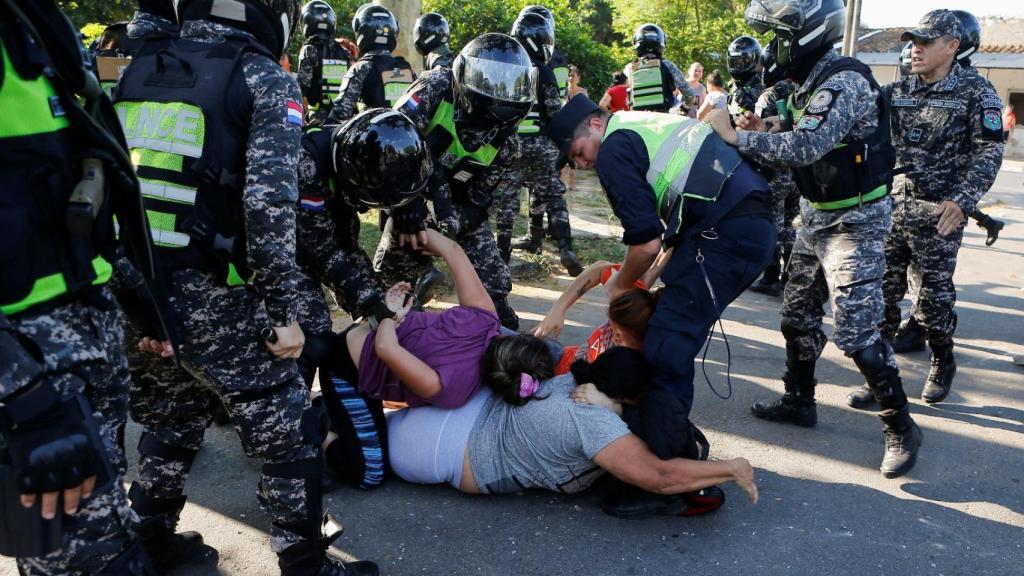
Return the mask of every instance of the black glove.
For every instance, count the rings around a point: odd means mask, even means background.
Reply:
[[[16,476],[20,493],[26,495],[60,491],[77,486],[86,479],[96,475],[100,467],[98,459],[99,438],[91,419],[87,419],[88,405],[80,395],[62,398],[49,382],[41,382],[17,393],[13,399],[7,398],[0,409],[0,427]]]
[[[415,234],[426,229],[426,218],[428,214],[426,204],[423,198],[419,197],[411,202],[403,206],[393,209],[390,216],[395,220],[395,227],[400,234]]]

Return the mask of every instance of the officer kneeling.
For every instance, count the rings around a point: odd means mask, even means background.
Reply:
[[[666,284],[644,341],[644,353],[654,372],[654,385],[672,394],[682,404],[675,417],[687,419],[693,403],[694,360],[722,311],[756,278],[774,251],[776,234],[770,208],[768,183],[707,125],[685,116],[646,112],[620,112],[610,116],[584,95],[577,95],[552,119],[548,134],[564,156],[579,168],[594,168],[615,214],[622,223],[627,252],[621,271],[607,286],[610,301],[627,290],[651,267],[663,246],[674,250],[660,277]],[[645,494],[624,500],[609,514],[633,516],[668,512],[676,508],[671,498]],[[678,429],[679,424],[665,423],[658,430]]]

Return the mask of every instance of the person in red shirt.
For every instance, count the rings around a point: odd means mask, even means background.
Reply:
[[[608,112],[613,113],[620,111],[629,110],[627,95],[627,78],[625,74],[621,72],[617,72],[614,77],[612,86],[605,92],[598,105],[604,110]]]

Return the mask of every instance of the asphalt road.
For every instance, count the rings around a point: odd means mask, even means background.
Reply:
[[[853,364],[830,343],[819,364],[819,425],[812,431],[757,421],[748,412],[752,400],[780,393],[784,342],[778,331],[779,300],[746,293],[726,311],[725,325],[732,356],[732,399],[715,398],[698,370],[695,422],[709,435],[716,458],[744,456],[756,466],[762,501],[752,506],[735,487],[727,486],[727,506],[708,517],[620,520],[602,514],[596,504],[600,491],[573,497],[541,492],[499,497],[464,496],[446,487],[409,485],[394,479],[372,492],[344,488],[328,495],[327,508],[347,526],[337,546],[359,557],[375,560],[387,575],[437,574],[532,575],[807,574],[1024,575],[1024,369],[1009,362],[1012,354],[1024,354],[1024,179],[1016,164],[1003,172],[986,201],[988,212],[1008,223],[994,247],[984,247],[984,232],[969,224],[957,271],[959,326],[957,336],[958,377],[950,398],[935,407],[918,400],[929,365],[927,351],[898,358],[915,417],[925,432],[918,465],[908,477],[887,481],[876,471],[882,455],[882,430],[875,414],[847,408],[843,396],[861,381]],[[268,522],[255,505],[258,463],[246,460],[231,429],[212,428],[194,467],[180,529],[200,531],[219,552],[219,559],[176,571],[176,576],[276,574],[276,559],[268,546]],[[604,294],[597,289],[574,310],[562,341],[579,342],[603,317]],[[529,327],[546,312],[557,286],[517,286],[512,302]],[[724,342],[716,337],[705,366],[717,388],[724,387]],[[14,574],[12,561],[2,560],[0,574]],[[128,445],[133,447],[140,429],[130,426]]]

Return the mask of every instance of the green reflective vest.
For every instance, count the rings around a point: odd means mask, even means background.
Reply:
[[[671,106],[671,92],[665,84],[664,76],[659,59],[643,59],[634,63],[629,67],[630,75],[629,104],[632,110],[655,109],[661,111],[668,110]]]
[[[552,70],[557,81],[558,89],[560,97],[564,100],[567,96],[567,89],[570,72],[568,66],[560,66],[558,67],[553,67]]]
[[[681,226],[683,198],[690,198],[703,201],[716,201],[728,178],[741,162],[739,155],[734,149],[724,144],[707,124],[684,116],[659,113],[630,111],[613,114],[609,120],[603,139],[618,130],[630,130],[638,134],[644,142],[650,163],[645,179],[655,193],[659,216],[667,225],[667,237],[675,234]]]
[[[340,95],[342,82],[349,68],[349,60],[324,58],[322,63],[321,72],[321,102],[315,107],[319,108],[319,104],[330,106],[336,98]]]
[[[460,141],[457,132],[454,119],[455,109],[453,104],[447,100],[442,100],[439,105],[426,129],[425,134],[429,142],[431,133],[438,128],[445,132],[447,137],[450,137],[450,142],[445,150],[440,156],[439,161],[446,169],[453,180],[463,183],[485,170],[491,165],[498,154],[499,150],[491,144],[484,145],[474,151],[467,151]]]
[[[61,138],[71,138],[66,131],[70,126],[55,88],[43,73],[34,79],[25,79],[17,72],[1,40],[3,75],[0,84],[0,110],[4,111],[0,124],[0,151],[9,146],[16,146],[29,153],[37,142],[43,147],[51,146]],[[20,237],[8,239],[4,249],[13,251],[14,258],[4,258],[0,282],[0,313],[12,315],[65,294],[81,286],[70,288],[60,261],[54,256],[48,261],[36,261],[23,257],[29,254],[56,254],[62,251],[60,245],[51,250],[35,252],[29,244],[37,241],[57,244],[65,234],[40,233],[39,229],[30,229],[28,234],[22,234],[17,230],[4,230]],[[5,188],[0,195],[0,209],[32,220],[32,226],[43,226],[52,221],[63,223],[64,204],[54,206],[47,202],[32,201],[32,197],[53,199],[52,191],[41,189],[17,189],[11,183],[26,182],[23,166],[0,166]],[[91,258],[92,285],[102,285],[109,280],[113,268],[101,255]],[[45,162],[54,155],[50,150],[41,150],[40,162]],[[70,158],[61,166],[54,166],[54,170],[70,171]],[[66,190],[55,190],[66,199],[71,196],[71,187]],[[61,211],[58,218],[51,213],[55,209]],[[46,166],[42,164],[32,167],[38,170]]]

